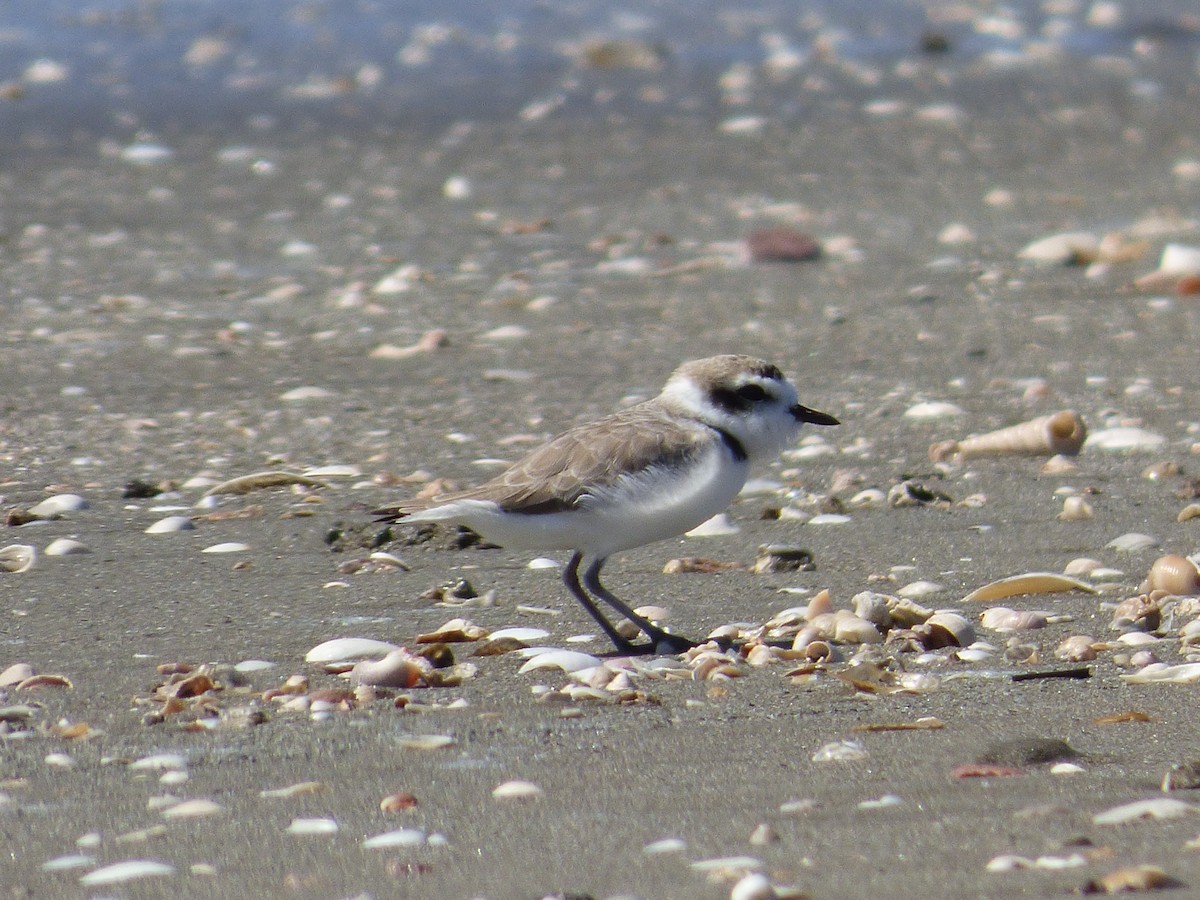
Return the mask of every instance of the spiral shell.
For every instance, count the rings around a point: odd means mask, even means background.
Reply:
[[[1080,451],[1087,437],[1087,429],[1081,417],[1074,410],[1065,410],[985,434],[969,437],[961,441],[948,441],[933,445],[930,449],[930,458],[937,463],[951,459],[966,460],[980,457],[1010,455],[1075,455]]]

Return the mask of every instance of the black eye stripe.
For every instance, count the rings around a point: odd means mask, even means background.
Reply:
[[[754,402],[759,402],[768,398],[768,394],[764,388],[760,385],[755,383],[751,383],[742,386],[736,390],[736,394],[745,401]]]

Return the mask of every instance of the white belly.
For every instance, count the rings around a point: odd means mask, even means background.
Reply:
[[[452,503],[409,517],[406,522],[451,522],[468,526],[490,541],[505,547],[538,550],[579,550],[596,558],[680,535],[724,510],[741,490],[748,473],[748,463],[734,460],[722,443],[716,441],[691,469],[661,471],[621,481],[615,489],[588,500],[580,509],[546,514],[503,513],[494,503],[468,500]]]

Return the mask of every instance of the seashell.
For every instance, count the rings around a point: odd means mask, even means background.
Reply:
[[[306,487],[321,488],[329,487],[326,483],[308,476],[284,471],[264,471],[241,476],[218,483],[204,492],[203,497],[209,497],[228,494],[241,495],[265,488],[289,485],[301,485]],[[292,399],[285,394],[281,399]]]
[[[886,495],[882,490],[875,488],[869,488],[858,492],[847,501],[847,505],[853,508],[880,508],[886,505]]]
[[[756,574],[769,574],[788,571],[811,571],[813,567],[813,553],[805,548],[781,544],[767,544],[759,546],[755,563],[752,570]]]
[[[419,804],[418,799],[410,793],[404,792],[397,792],[389,795],[383,798],[380,803],[380,809],[384,812],[397,812],[410,810],[416,808]]]
[[[1180,790],[1192,790],[1200,787],[1200,761],[1192,760],[1187,762],[1174,764],[1164,775],[1160,788],[1163,793]]]
[[[884,640],[884,636],[872,622],[843,610],[836,614],[834,618],[833,640],[843,643],[855,643],[859,644],[880,643]]]
[[[162,817],[166,819],[175,819],[196,818],[218,814],[224,811],[221,805],[210,799],[200,798],[180,802],[162,811]]]
[[[43,552],[47,556],[58,557],[56,556],[79,555],[87,554],[91,552],[90,548],[78,541],[70,538],[58,538],[47,545]]]
[[[730,891],[730,900],[776,900],[778,894],[768,878],[763,874],[756,872],[749,872],[741,877],[733,886]],[[751,843],[755,843],[752,839]]]
[[[525,643],[543,639],[550,636],[549,632],[541,628],[516,626],[499,629],[490,634],[491,640],[511,639]]]
[[[1131,532],[1120,535],[1106,544],[1107,548],[1122,552],[1131,553],[1142,552],[1159,546],[1159,541],[1152,536],[1141,533]]]
[[[863,591],[851,598],[851,603],[855,615],[884,630],[891,627],[892,621],[890,608],[887,596],[869,591]]]
[[[375,687],[410,688],[419,685],[429,666],[428,662],[414,656],[405,649],[401,648],[392,651],[379,660],[361,660],[350,670],[349,677],[352,683]]]
[[[1200,503],[1190,503],[1181,509],[1177,516],[1177,522],[1181,523],[1187,521],[1200,517]]]
[[[1139,589],[1145,591],[1162,590],[1177,596],[1200,596],[1200,568],[1190,558],[1176,554],[1167,554],[1155,560],[1150,569],[1146,580]]]
[[[30,545],[20,544],[13,544],[0,548],[0,572],[19,573],[25,572],[32,568],[36,560],[37,554],[36,548]]]
[[[1078,590],[1096,594],[1096,589],[1091,585],[1071,577],[1048,572],[1033,572],[1003,578],[977,589],[964,597],[962,602],[988,601],[1023,595],[1062,592]]]
[[[378,657],[382,657],[400,648],[396,645],[378,640],[362,638],[340,638],[323,642],[310,650],[305,657],[305,661],[311,663],[328,663]]]
[[[1066,661],[1075,662],[1091,661],[1098,657],[1098,653],[1094,646],[1096,642],[1092,637],[1085,635],[1073,635],[1064,639],[1059,643],[1054,652],[1056,658]]]
[[[1147,452],[1159,450],[1166,442],[1166,437],[1144,429],[1128,426],[1119,426],[1095,432],[1090,435],[1088,443],[1090,448],[1120,452]]]
[[[1064,568],[1063,573],[1068,576],[1072,576],[1089,575],[1095,570],[1104,566],[1100,561],[1094,559],[1083,557],[1070,560]]]
[[[328,785],[322,782],[306,781],[276,789],[266,789],[259,792],[259,797],[274,799],[289,799],[294,797],[325,792],[329,790]]]
[[[897,597],[914,599],[945,591],[944,585],[934,582],[926,580],[918,580],[905,585],[897,590]]]
[[[1037,263],[1069,265],[1086,265],[1096,259],[1100,249],[1100,240],[1095,234],[1088,232],[1065,232],[1038,239],[1022,248],[1017,254],[1017,258]]]
[[[906,410],[903,414],[905,418],[922,420],[929,419],[951,417],[966,414],[962,408],[952,403],[936,401],[918,402]]]
[[[1063,509],[1057,517],[1062,521],[1086,521],[1095,517],[1094,508],[1081,496],[1069,496],[1064,499]]]
[[[681,852],[687,849],[686,841],[679,838],[665,838],[654,841],[646,845],[642,848],[642,852],[648,855],[656,855],[671,852]]]
[[[294,818],[286,829],[286,833],[299,836],[321,836],[334,834],[338,832],[339,828],[337,821],[331,818],[301,818]]]
[[[200,551],[203,553],[220,554],[229,553],[243,552],[250,549],[248,545],[240,542],[222,542],[205,548]]]
[[[462,618],[454,618],[444,624],[433,632],[417,635],[416,642],[420,644],[446,642],[474,642],[488,637],[489,631]]]
[[[527,800],[539,798],[544,794],[543,790],[532,782],[521,780],[510,780],[499,785],[492,790],[492,795],[495,799],[508,800]]]
[[[6,668],[3,672],[0,672],[0,688],[9,687],[14,686],[28,679],[34,675],[34,671],[31,665],[24,663],[15,663]]]
[[[1024,610],[1019,611],[1004,607],[993,607],[984,611],[981,616],[981,623],[984,628],[1003,633],[1016,631],[1038,629],[1044,627],[1048,624],[1048,614],[1042,611]]]
[[[188,763],[188,758],[180,754],[170,753],[162,753],[140,758],[130,763],[127,768],[131,771],[152,771],[168,769],[175,770],[187,769]]]
[[[818,616],[824,614],[833,612],[833,606],[832,595],[828,589],[823,589],[812,597],[805,610],[805,616],[810,622]]]
[[[18,691],[42,687],[64,687],[73,690],[73,684],[66,676],[54,674],[34,674],[16,684],[14,689]]]
[[[518,671],[521,674],[543,668],[557,668],[569,673],[601,664],[601,660],[594,656],[578,651],[548,648],[529,648],[538,651],[522,665]]]
[[[366,849],[389,848],[410,848],[422,846],[427,843],[427,836],[425,830],[414,828],[405,828],[382,833],[366,839],[362,843],[362,847]]]
[[[1093,816],[1092,820],[1095,825],[1125,824],[1135,821],[1152,819],[1159,820],[1178,818],[1198,812],[1196,806],[1174,798],[1165,797],[1132,802],[1114,807]]]
[[[70,854],[51,859],[41,864],[40,869],[47,872],[67,871],[72,869],[89,868],[95,864],[95,857],[80,854]]]
[[[864,744],[860,741],[850,739],[827,743],[818,749],[812,756],[812,762],[848,762],[866,759],[869,755]]]
[[[956,613],[940,612],[931,616],[924,622],[913,626],[912,631],[918,638],[925,649],[938,649],[946,647],[966,647],[975,642],[975,631],[970,622],[963,616]]]
[[[983,457],[1009,455],[1076,455],[1087,438],[1087,428],[1079,416],[1074,410],[1065,410],[985,434],[966,438],[962,441],[937,443],[930,448],[930,459],[938,463],[952,458],[962,461]]]
[[[195,529],[194,523],[190,516],[174,515],[157,520],[145,529],[143,533],[152,534],[161,534],[182,532]]]
[[[1113,618],[1110,624],[1110,629],[1123,631],[1131,629],[1142,631],[1155,631],[1161,623],[1161,609],[1157,601],[1146,595],[1140,595],[1125,600],[1118,604],[1113,613]]]
[[[400,737],[397,742],[402,749],[408,750],[431,751],[446,749],[457,744],[456,738],[448,735],[432,734],[413,734]]]
[[[84,498],[75,494],[65,493],[50,496],[29,509],[28,513],[39,519],[45,519],[54,518],[68,512],[74,512],[88,508],[89,504]]]
[[[1200,663],[1189,663],[1173,665],[1167,665],[1163,663],[1153,663],[1133,673],[1120,675],[1122,679],[1130,683],[1166,683],[1189,684],[1200,682]]]
[[[149,860],[128,860],[99,868],[82,876],[79,880],[80,884],[88,887],[120,884],[149,877],[172,875],[177,871],[174,867],[165,863]]]
[[[889,598],[889,612],[893,625],[902,628],[908,628],[925,621],[933,614],[933,610],[920,606],[912,598]]]
[[[1161,868],[1147,864],[1118,868],[1090,881],[1081,888],[1081,893],[1092,894],[1111,894],[1153,891],[1166,888],[1176,887],[1180,884],[1165,873]]]
[[[732,535],[739,532],[740,528],[732,523],[725,513],[719,513],[684,534],[688,537],[700,537]]]

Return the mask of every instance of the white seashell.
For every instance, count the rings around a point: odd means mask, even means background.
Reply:
[[[511,780],[498,785],[492,792],[492,796],[497,799],[534,799],[543,795],[543,790],[532,782],[521,780]]]
[[[1048,625],[1048,614],[1040,611],[1026,610],[1019,611],[1004,607],[993,607],[984,611],[981,616],[981,623],[984,628],[1004,633],[1013,631],[1039,629]]]
[[[295,818],[286,829],[286,833],[301,836],[318,836],[335,834],[340,829],[337,821],[331,818]]]
[[[945,642],[935,646],[955,646],[964,648],[974,643],[976,637],[974,629],[970,622],[960,614],[948,612],[938,612],[931,616],[922,624],[914,627],[914,631],[919,628],[923,628],[932,630],[939,629],[953,639],[953,643]]]
[[[223,811],[223,806],[209,799],[199,798],[180,802],[163,811],[162,816],[166,819],[196,818],[213,815]]]
[[[991,651],[972,648],[965,648],[958,651],[953,655],[964,662],[981,662],[988,659],[994,655]]]
[[[88,508],[89,504],[84,498],[75,494],[65,493],[50,496],[27,510],[31,515],[41,518],[51,518],[67,512],[73,512]]]
[[[30,570],[36,562],[37,553],[36,548],[31,545],[13,544],[0,548],[0,572],[21,573]]]
[[[872,643],[879,643],[884,640],[884,636],[875,625],[869,621],[858,616],[841,611],[842,614],[835,614],[833,633],[833,639],[838,642],[863,644]]]
[[[174,156],[174,150],[167,146],[154,143],[141,142],[131,144],[122,149],[120,153],[120,158],[125,161],[137,165],[154,165],[170,161]]]
[[[1099,253],[1100,240],[1095,234],[1088,232],[1065,232],[1048,236],[1034,241],[1018,251],[1017,257],[1031,262],[1051,264],[1085,264],[1094,260]]]
[[[19,684],[34,675],[34,669],[30,664],[24,663],[14,663],[3,670],[0,674],[0,688],[11,687]]]
[[[1014,455],[1072,455],[1077,454],[1087,438],[1087,429],[1079,415],[1071,409],[1058,412],[985,434],[969,437],[961,441],[942,442],[930,448],[930,458],[937,462],[953,458],[964,460],[993,456]]]
[[[1093,645],[1097,642],[1089,635],[1072,635],[1062,640],[1055,649],[1054,654],[1057,658],[1067,661],[1080,662],[1095,660],[1098,656],[1098,652]]]
[[[205,548],[201,550],[202,553],[219,554],[241,552],[249,550],[249,546],[240,542],[223,542]]]
[[[1050,767],[1049,773],[1055,775],[1071,775],[1084,773],[1086,770],[1081,766],[1076,763],[1068,762],[1059,762]]]
[[[139,771],[171,769],[186,769],[188,765],[188,758],[180,754],[170,753],[162,753],[140,758],[130,763],[127,768],[132,771]]]
[[[843,514],[824,513],[813,516],[807,520],[807,524],[814,525],[827,525],[846,524],[852,521],[851,517]]]
[[[62,769],[73,768],[76,764],[75,760],[66,753],[56,752],[52,752],[45,756],[44,761],[47,765]]]
[[[872,488],[860,491],[849,499],[848,505],[853,508],[878,508],[883,507],[886,503],[886,495],[882,490]]]
[[[333,392],[325,388],[317,386],[301,386],[288,391],[280,395],[279,399],[286,402],[299,402],[318,399],[325,399],[334,396]]]
[[[1085,521],[1094,518],[1094,509],[1085,499],[1079,496],[1069,496],[1064,499],[1063,509],[1058,518],[1063,521]]]
[[[865,810],[887,808],[903,805],[904,802],[902,798],[894,794],[886,794],[876,799],[864,800],[857,804],[857,808]]]
[[[1174,243],[1168,243],[1163,249],[1158,269],[1158,273],[1175,276],[1182,276],[1200,274],[1200,247],[1195,247]]]
[[[1095,825],[1124,824],[1135,821],[1152,819],[1159,820],[1178,818],[1197,812],[1200,808],[1175,798],[1164,797],[1132,802],[1115,807],[1094,815],[1092,820]]]
[[[68,538],[58,538],[50,543],[43,551],[46,556],[57,557],[57,556],[80,555],[87,554],[91,552],[90,548],[76,540]]]
[[[935,582],[924,580],[920,580],[909,583],[897,590],[897,596],[902,598],[915,599],[942,592],[946,589],[943,585]]]
[[[532,570],[547,569],[559,569],[559,563],[555,560],[544,557],[536,557],[527,564],[527,568]]]
[[[1165,683],[1192,684],[1200,682],[1200,663],[1189,663],[1173,665],[1169,665],[1162,663],[1152,663],[1136,672],[1129,674],[1122,674],[1121,678],[1127,682],[1136,684],[1149,683]]]
[[[869,591],[862,591],[850,599],[854,615],[880,628],[885,630],[891,626],[892,619],[889,601],[893,599],[885,595]]]
[[[303,473],[304,477],[317,479],[335,477],[361,477],[362,472],[359,467],[352,465],[341,465],[331,464],[331,465],[308,468]]]
[[[233,667],[235,671],[244,674],[249,674],[270,669],[276,667],[276,663],[264,660],[252,659],[237,662]]]
[[[378,640],[362,638],[340,638],[326,641],[312,648],[305,656],[305,661],[311,663],[326,663],[347,661],[368,658],[380,658],[400,648],[393,644]]]
[[[146,528],[144,533],[151,534],[162,534],[193,530],[195,526],[190,516],[172,515],[158,520]]]
[[[449,735],[431,734],[414,734],[400,737],[397,742],[402,749],[410,750],[431,751],[449,748],[457,743],[455,738]]]
[[[80,854],[71,854],[54,858],[41,864],[40,869],[48,872],[63,871],[81,868],[89,868],[95,864],[95,857]]]
[[[600,665],[601,660],[594,656],[578,651],[558,649],[531,648],[542,650],[527,660],[518,670],[521,674],[543,668],[557,668],[568,673],[594,666]]]
[[[489,639],[494,640],[507,638],[527,643],[533,641],[541,640],[550,636],[550,632],[540,628],[532,627],[517,626],[500,629],[491,633]]]
[[[828,743],[819,748],[812,756],[813,762],[846,762],[862,760],[868,758],[868,753],[863,743],[856,740],[842,740]]]
[[[415,828],[404,828],[379,834],[364,840],[361,845],[367,849],[404,847],[409,848],[425,845],[428,839],[425,831]]]
[[[778,895],[770,881],[765,875],[755,872],[749,872],[736,882],[730,892],[730,900],[775,900]]]
[[[962,602],[988,601],[1023,595],[1062,592],[1078,590],[1096,594],[1096,589],[1089,584],[1067,576],[1048,572],[1034,572],[1003,578],[977,589],[964,597]]]
[[[130,860],[109,865],[92,871],[79,879],[80,884],[91,887],[118,884],[148,877],[172,875],[176,872],[174,867],[161,862],[146,860]]]
[[[1063,573],[1068,576],[1075,576],[1088,575],[1103,565],[1100,561],[1094,559],[1083,557],[1070,560],[1064,568]]]
[[[915,404],[905,411],[904,418],[923,420],[927,419],[942,418],[963,415],[965,411],[953,403],[933,401],[928,401]]]
[[[681,852],[686,850],[687,845],[685,841],[679,838],[664,838],[643,846],[643,853],[650,855],[655,855],[672,852]]]
[[[1166,442],[1166,438],[1162,435],[1139,428],[1125,426],[1105,429],[1092,433],[1088,440],[1089,448],[1112,451],[1137,452],[1159,451]]]
[[[1131,532],[1119,536],[1106,544],[1106,548],[1129,553],[1142,552],[1159,546],[1159,541],[1152,536],[1141,533]]]

